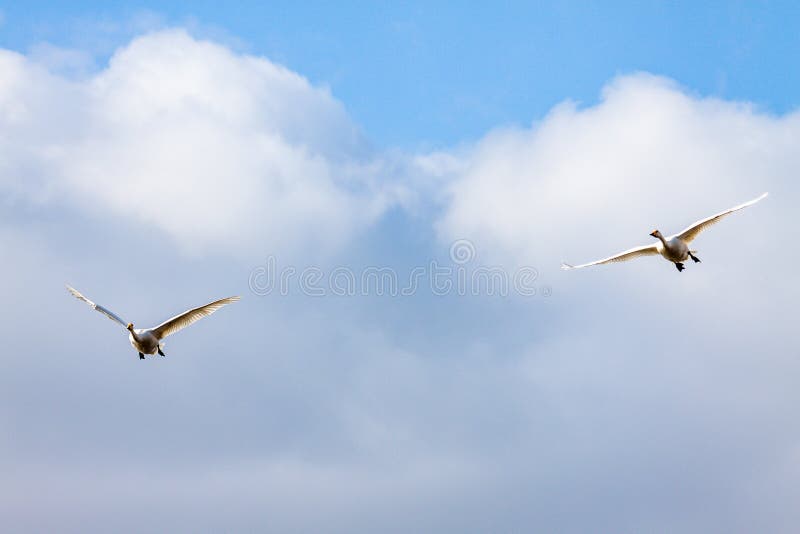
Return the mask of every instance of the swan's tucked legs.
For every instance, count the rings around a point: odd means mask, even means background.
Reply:
[[[144,353],[139,352],[139,357],[141,360],[145,359],[144,355],[142,354]]]
[[[681,272],[685,268],[683,264],[684,263],[676,262],[675,265],[679,272]]]
[[[166,355],[162,352],[160,345],[158,348],[158,354],[163,357]]]
[[[701,262],[701,260],[692,254],[691,250],[689,253],[688,252],[690,258],[696,263],[697,263]]]

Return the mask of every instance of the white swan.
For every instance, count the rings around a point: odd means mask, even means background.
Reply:
[[[67,285],[67,288],[72,295],[86,303],[112,320],[120,324],[128,330],[130,343],[138,352],[140,359],[144,359],[144,354],[158,354],[165,356],[162,350],[162,339],[190,325],[198,320],[211,314],[225,305],[240,300],[239,296],[224,298],[199,307],[188,310],[172,318],[153,328],[145,329],[134,329],[133,323],[127,323],[111,311],[93,302],[71,287]]]
[[[567,270],[602,264],[625,261],[641,256],[659,254],[667,260],[674,263],[679,272],[684,269],[683,262],[690,258],[696,263],[701,261],[694,255],[696,251],[689,249],[689,243],[696,238],[699,233],[731,213],[752,205],[768,196],[767,192],[759,197],[696,222],[681,232],[665,239],[659,230],[654,230],[650,235],[660,240],[653,244],[633,248],[611,257],[580,265],[572,265],[562,262],[561,268]]]

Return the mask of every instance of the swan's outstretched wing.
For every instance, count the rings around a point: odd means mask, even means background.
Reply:
[[[596,265],[626,261],[641,256],[654,255],[658,254],[657,245],[655,244],[633,248],[611,257],[580,265],[575,266],[562,262],[561,268],[565,270],[576,269]]]
[[[93,302],[84,296],[79,292],[73,288],[67,285],[66,287],[71,294],[80,300],[86,303],[94,309],[108,317],[110,319],[118,323],[124,327],[127,327],[127,323],[118,316],[109,310]]]
[[[192,324],[200,319],[213,313],[222,307],[233,302],[240,300],[239,296],[234,296],[215,301],[200,307],[188,310],[168,320],[152,329],[153,332],[160,340]]]
[[[698,234],[710,226],[716,223],[726,216],[734,212],[754,204],[759,201],[768,196],[767,192],[757,198],[744,203],[696,222],[675,236],[688,243],[697,237]]]

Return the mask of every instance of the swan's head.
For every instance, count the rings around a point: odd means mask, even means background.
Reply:
[[[651,236],[657,238],[661,237],[662,235],[658,229],[655,230],[649,234]]]
[[[126,330],[132,331],[134,326],[133,323],[128,323],[126,327],[128,329]]]

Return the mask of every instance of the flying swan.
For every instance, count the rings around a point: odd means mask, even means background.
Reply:
[[[768,196],[767,192],[759,197],[696,222],[678,234],[665,238],[659,230],[654,230],[650,235],[660,240],[653,244],[633,248],[611,257],[580,265],[572,265],[562,262],[561,269],[568,270],[609,263],[626,261],[637,257],[660,254],[664,259],[674,263],[679,272],[685,269],[683,262],[690,258],[697,264],[701,260],[695,256],[697,251],[689,249],[689,245],[703,230],[716,223],[729,214],[754,204]]]
[[[134,329],[133,323],[127,323],[108,309],[93,302],[71,287],[67,285],[67,288],[72,295],[86,303],[94,309],[126,328],[129,332],[129,339],[131,344],[138,352],[140,359],[144,359],[145,354],[153,355],[157,352],[160,356],[165,356],[162,350],[162,340],[166,337],[177,332],[199,320],[211,314],[226,305],[239,300],[239,296],[224,298],[199,307],[188,310],[172,318],[153,328],[145,329]]]

